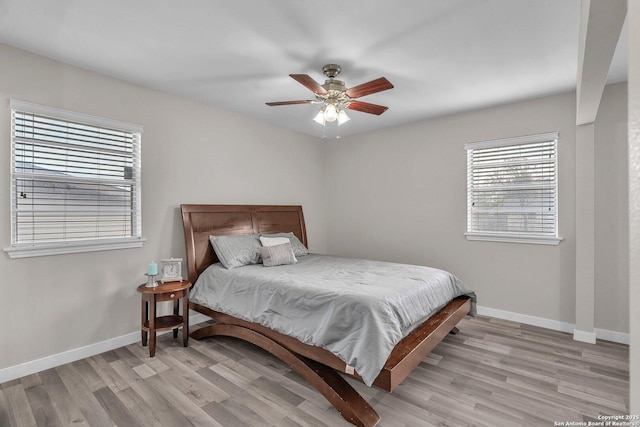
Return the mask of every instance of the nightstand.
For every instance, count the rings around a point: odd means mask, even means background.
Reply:
[[[173,329],[173,336],[177,339],[178,328],[182,325],[183,333],[183,343],[184,347],[188,347],[188,303],[189,289],[192,284],[188,281],[159,283],[157,287],[148,287],[144,284],[138,286],[137,290],[141,295],[142,299],[141,312],[141,323],[142,345],[147,346],[147,335],[150,334],[149,347],[149,351],[150,357],[154,357],[156,344],[156,332]],[[156,317],[156,302],[173,301],[173,315]],[[182,315],[179,314],[179,300],[182,299]]]

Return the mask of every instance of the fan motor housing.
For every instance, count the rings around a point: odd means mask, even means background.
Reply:
[[[346,89],[344,81],[338,80],[331,78],[326,80],[322,87],[328,91],[345,91]]]

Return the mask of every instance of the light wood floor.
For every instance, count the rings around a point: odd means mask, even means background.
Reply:
[[[176,341],[168,333],[159,338],[156,357],[149,359],[147,348],[134,344],[0,385],[0,426],[225,426],[349,426],[325,399],[286,366],[260,349],[231,338],[211,338],[200,341],[190,340],[188,348],[182,348],[180,334]],[[382,417],[379,426],[553,426],[555,421],[594,421],[600,415],[628,414],[628,346],[601,341],[595,346],[573,341],[570,335],[481,316],[460,322],[460,334],[448,336],[393,393],[370,388],[357,381],[351,382]]]

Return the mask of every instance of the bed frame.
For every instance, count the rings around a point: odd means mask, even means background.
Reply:
[[[250,342],[268,351],[286,363],[325,396],[347,421],[359,426],[375,426],[381,418],[338,372],[358,377],[353,368],[327,350],[307,344],[258,324],[245,321],[190,301],[190,308],[207,315],[217,322],[192,332],[191,337],[197,339],[218,335],[231,336]],[[189,282],[194,283],[207,266],[218,261],[209,241],[209,235],[235,235],[259,233],[293,232],[307,248],[308,246],[302,206],[247,205],[205,205],[183,204],[181,208],[184,230],[188,276]],[[448,333],[456,331],[455,325],[471,310],[470,297],[457,297],[397,344],[373,384],[391,393]]]

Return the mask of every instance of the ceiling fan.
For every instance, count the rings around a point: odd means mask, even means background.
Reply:
[[[339,125],[349,120],[344,110],[347,109],[359,111],[371,114],[379,115],[386,111],[388,107],[355,100],[358,98],[393,88],[393,84],[383,77],[347,89],[344,82],[334,78],[341,72],[341,67],[336,64],[328,64],[323,67],[323,72],[328,78],[322,86],[307,74],[290,74],[290,76],[313,92],[316,99],[312,100],[303,100],[272,102],[266,102],[267,106],[275,106],[301,104],[316,104],[320,103],[324,105],[313,120],[323,125],[327,122],[338,121]]]

